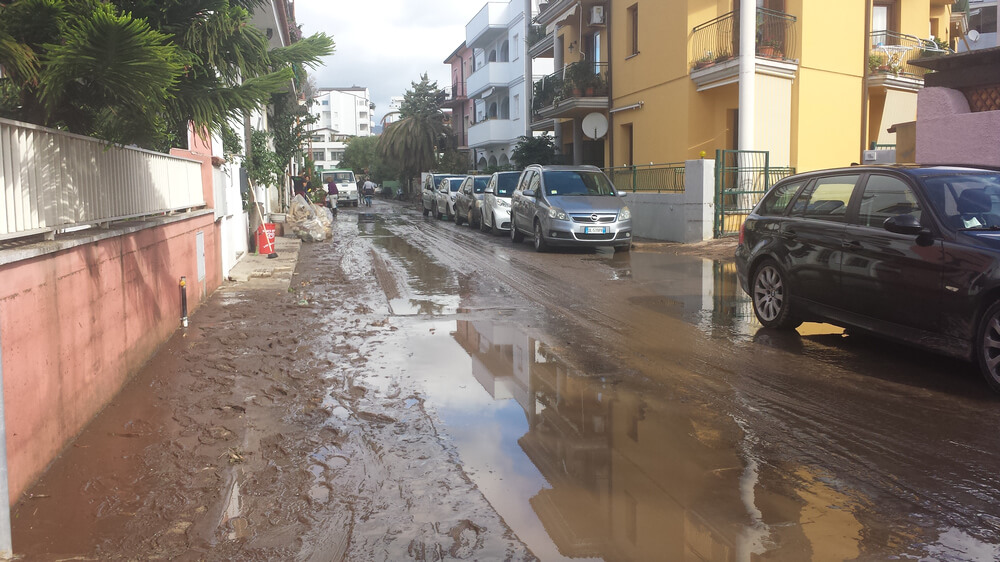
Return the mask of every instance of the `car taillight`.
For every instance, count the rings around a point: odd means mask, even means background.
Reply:
[[[738,239],[738,243],[739,245],[743,245],[746,226],[746,221],[744,220],[740,228]]]

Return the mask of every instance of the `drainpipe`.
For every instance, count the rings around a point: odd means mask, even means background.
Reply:
[[[606,41],[608,53],[607,91],[608,101],[608,120],[609,122],[607,135],[608,151],[608,162],[607,166],[609,169],[614,167],[614,116],[610,110],[614,107],[613,82],[613,42],[609,37]],[[612,11],[610,8],[606,11],[607,25],[606,29],[610,30],[612,27]]]
[[[9,501],[9,482],[6,441],[6,431],[3,390],[3,371],[2,340],[0,340],[0,558],[7,560],[13,558]]]
[[[517,45],[524,60],[524,72],[525,76],[524,97],[525,103],[523,112],[525,124],[525,130],[524,135],[531,137],[534,133],[531,127],[533,100],[533,73],[532,58],[528,55],[529,43],[528,39],[532,26],[532,0],[524,0],[524,14],[525,22],[524,29],[521,34],[523,45]]]
[[[740,0],[739,25],[740,40],[739,45],[739,69],[738,84],[739,88],[738,117],[738,150],[755,150],[755,121],[754,117],[755,109],[755,80],[756,4],[755,0]]]
[[[871,51],[871,39],[870,37],[872,4],[870,0],[863,0],[865,3],[865,18],[863,38],[864,38],[864,53],[862,77],[861,83],[862,93],[860,143],[861,151],[859,155],[858,163],[863,163],[864,159],[863,153],[867,149],[866,142],[868,133],[869,105],[868,77],[870,72],[868,68],[868,61]]]

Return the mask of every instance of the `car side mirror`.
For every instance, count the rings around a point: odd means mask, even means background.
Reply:
[[[488,188],[482,193],[487,194],[492,194],[495,192],[491,189]]]
[[[522,191],[522,196],[525,197],[535,197],[535,190],[527,189]]]
[[[629,194],[627,192],[623,191],[617,191],[617,195],[620,197],[625,197]]]
[[[917,218],[910,214],[905,214],[888,217],[884,222],[883,226],[887,231],[899,234],[908,235],[919,235],[924,231],[924,227],[919,222]]]

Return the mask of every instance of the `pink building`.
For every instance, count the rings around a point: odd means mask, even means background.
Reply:
[[[473,123],[474,113],[473,100],[467,97],[466,80],[473,70],[473,52],[464,42],[443,62],[451,66],[452,85],[443,107],[450,109],[452,113],[451,120],[452,127],[457,137],[460,151],[468,152],[468,131]]]

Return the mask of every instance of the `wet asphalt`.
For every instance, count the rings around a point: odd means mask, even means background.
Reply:
[[[401,330],[383,362],[400,362],[420,383],[428,406],[442,419],[440,430],[454,443],[466,472],[513,531],[542,560],[583,559],[606,560],[882,560],[892,558],[939,560],[991,560],[1000,558],[997,435],[1000,405],[971,365],[822,324],[805,324],[792,334],[765,330],[755,321],[748,298],[739,290],[732,259],[714,259],[639,246],[630,253],[578,250],[537,253],[529,246],[384,205],[358,222],[358,236],[369,239],[385,266],[377,271]]]

